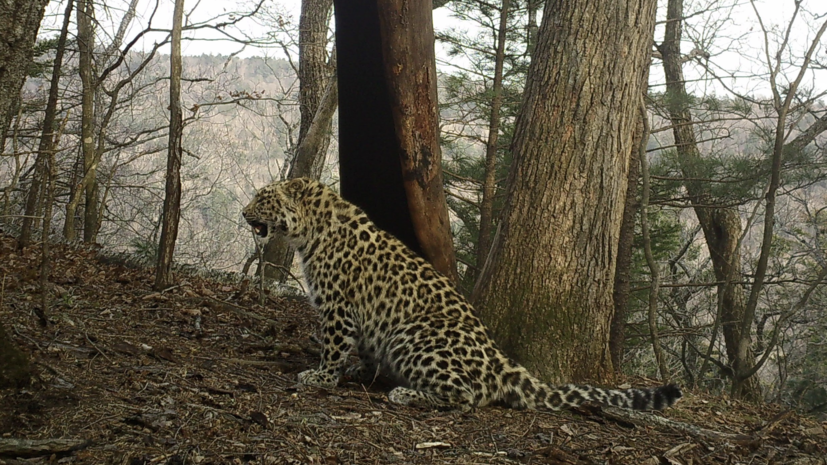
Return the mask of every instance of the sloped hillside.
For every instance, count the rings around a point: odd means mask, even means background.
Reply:
[[[826,464],[825,425],[774,405],[755,406],[689,394],[677,407],[656,415],[721,433],[718,437],[620,419],[597,408],[554,413],[488,408],[469,413],[419,410],[388,404],[385,386],[364,387],[350,382],[330,391],[296,385],[294,374],[318,362],[318,345],[311,339],[316,327],[315,313],[302,300],[268,297],[262,307],[257,292],[244,282],[229,284],[183,275],[178,286],[164,293],[151,292],[152,272],[101,259],[95,249],[56,246],[48,327],[40,326],[34,312],[39,300],[36,267],[39,251],[16,252],[14,239],[0,236],[1,320],[17,345],[30,355],[36,375],[32,387],[2,393],[0,450],[19,439],[79,440],[74,451],[25,459],[0,454],[0,463],[233,464],[238,463],[368,463],[691,464],[727,463]],[[647,380],[633,380],[634,384],[655,383]]]

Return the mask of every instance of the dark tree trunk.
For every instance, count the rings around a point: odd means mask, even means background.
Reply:
[[[44,119],[33,176],[27,195],[25,209],[25,216],[22,223],[19,244],[21,248],[29,245],[32,231],[32,220],[36,213],[41,190],[41,185],[44,175],[46,162],[55,149],[53,142],[56,120],[60,76],[73,5],[74,1],[68,0],[64,15],[64,20],[58,40],[50,86],[49,95],[44,115]]]
[[[555,0],[546,4],[527,80],[522,109],[517,121],[512,149],[514,159],[508,181],[508,196],[494,244],[472,298],[504,350],[547,380],[555,382],[567,380],[603,380],[613,375],[609,347],[609,328],[613,310],[612,295],[619,234],[625,200],[629,162],[635,146],[634,136],[655,20],[656,0]]]
[[[66,10],[63,14],[63,26],[60,30],[60,35],[57,40],[57,50],[55,54],[55,63],[52,69],[52,79],[49,84],[49,98],[46,102],[46,108],[43,118],[43,130],[40,134],[40,144],[37,151],[34,173],[32,173],[32,182],[26,195],[26,211],[20,231],[20,239],[19,243],[21,248],[28,246],[31,241],[32,227],[32,220],[37,212],[37,202],[40,197],[40,187],[44,176],[46,161],[55,148],[54,143],[55,120],[57,116],[57,106],[60,77],[60,70],[63,65],[63,56],[66,50],[66,38],[69,34],[69,26],[71,22],[73,1],[69,0],[66,4]]]
[[[430,2],[415,2],[402,5],[402,1],[354,0],[335,0],[335,9],[339,91],[340,173],[342,195],[363,208],[378,226],[390,232],[432,263],[443,273],[456,280],[456,270],[441,176],[441,156],[437,138],[436,79]]]
[[[175,0],[170,61],[170,124],[168,146],[168,162],[166,176],[165,196],[156,270],[155,290],[163,290],[173,284],[172,265],[175,245],[177,238],[180,213],[181,189],[180,170],[182,158],[182,141],[183,125],[181,101],[181,79],[182,69],[181,46],[181,35],[184,4],[184,0]]]
[[[738,243],[742,230],[741,220],[737,209],[728,207],[709,207],[716,202],[711,196],[707,185],[699,181],[686,181],[685,186],[704,234],[717,281],[723,283],[718,286],[718,293],[722,293],[721,324],[728,358],[730,365],[736,361],[738,343],[742,336],[739,325],[744,315],[746,302],[743,289],[735,283],[741,278],[741,257]],[[673,133],[683,176],[691,180],[707,177],[698,172],[701,159],[694,132],[692,116],[688,108],[688,98],[685,88],[680,48],[683,7],[683,0],[669,0],[667,11],[667,22],[664,40],[658,47],[662,57],[669,103],[667,108],[673,127]],[[751,377],[735,395],[744,399],[761,400],[761,392],[757,377]],[[748,359],[755,360],[750,347]]]
[[[441,151],[439,141],[437,83],[432,15],[432,5],[428,2],[415,2],[411,4],[405,0],[380,0],[378,8],[385,77],[389,84],[390,98],[396,137],[400,148],[403,182],[407,198],[407,204],[416,237],[424,255],[436,268],[456,283],[458,279],[446,199],[443,185]]]

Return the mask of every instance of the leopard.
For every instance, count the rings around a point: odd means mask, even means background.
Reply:
[[[330,389],[337,386],[341,379],[369,380],[380,372],[394,381],[395,385],[387,395],[389,402],[412,407],[468,411],[491,404],[519,409],[560,410],[592,403],[637,410],[660,410],[673,405],[682,397],[681,389],[673,383],[652,388],[606,389],[588,385],[569,384],[554,386],[543,382],[500,350],[474,309],[448,278],[394,236],[376,226],[362,209],[347,201],[325,184],[307,177],[274,182],[260,189],[242,212],[258,243],[265,244],[276,234],[282,235],[299,256],[309,300],[321,316],[321,359],[318,367],[298,373],[298,384]],[[353,351],[359,361],[348,367]]]

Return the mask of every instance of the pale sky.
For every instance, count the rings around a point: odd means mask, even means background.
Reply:
[[[712,53],[711,63],[718,67],[717,74],[733,74],[726,82],[743,92],[753,91],[762,93],[767,91],[765,79],[735,78],[762,73],[766,69],[763,38],[752,3],[748,0],[740,0],[737,5],[726,10],[715,11],[709,7],[722,3],[717,0],[691,0],[686,3],[691,11],[712,11],[692,17],[684,35],[708,43],[703,47]],[[224,39],[218,32],[207,29],[185,32],[185,37],[201,39],[194,41],[184,41],[183,52],[187,55],[213,54],[228,55],[236,52],[241,57],[263,55],[278,58],[286,56],[281,46],[272,45],[267,47],[243,46]],[[818,24],[827,17],[827,0],[802,0],[802,11],[793,30],[788,52],[800,57],[810,42]],[[230,12],[249,10],[255,0],[234,0],[219,2],[208,0],[187,0],[188,23],[193,24],[217,18]],[[779,33],[786,25],[794,8],[794,0],[757,0],[753,3],[760,13],[768,30]],[[107,0],[108,10],[98,11],[99,34],[112,36],[130,0]],[[227,32],[238,37],[262,38],[273,32],[274,18],[269,21],[247,19]],[[298,23],[300,0],[271,0],[265,3],[271,19],[280,15],[286,22]],[[472,25],[451,17],[449,10],[444,7],[433,11],[436,30],[444,30],[450,27],[472,29]],[[127,41],[143,28],[151,15],[156,2],[149,0],[140,0],[136,20],[127,35]],[[173,0],[158,0],[158,7],[152,25],[163,30],[171,27]],[[56,0],[49,5],[49,12],[44,29],[51,29],[51,35],[59,25],[64,5]],[[805,83],[823,89],[827,80],[827,71],[818,71],[811,75]],[[694,85],[697,92],[725,92],[723,85],[707,82],[700,82]],[[166,33],[157,32],[148,35],[139,42],[139,48],[148,49]],[[827,63],[827,48],[823,43],[817,56],[823,63]],[[658,70],[654,67],[651,82],[659,83]],[[682,47],[685,53],[691,50],[693,44],[687,43]],[[700,66],[694,69],[696,77],[702,76]],[[694,70],[687,66],[686,72],[689,79]],[[659,20],[665,13],[665,8],[659,8]],[[662,33],[662,25],[656,33],[656,40]],[[717,38],[711,41],[713,29]],[[444,54],[438,46],[438,56]]]

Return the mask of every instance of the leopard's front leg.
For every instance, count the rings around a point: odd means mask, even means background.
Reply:
[[[355,338],[357,330],[350,311],[344,306],[338,305],[321,309],[322,319],[323,344],[320,364],[318,369],[312,369],[299,373],[298,380],[302,384],[329,388],[337,385],[348,357],[356,342]]]

